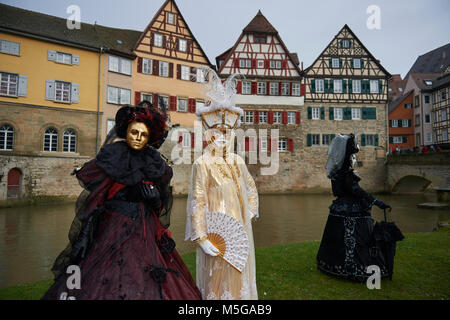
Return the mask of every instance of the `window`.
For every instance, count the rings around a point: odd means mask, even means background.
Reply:
[[[179,51],[186,52],[187,50],[187,41],[184,39],[179,39]]]
[[[51,152],[56,152],[58,148],[58,131],[53,128],[49,128],[45,131],[44,136],[44,151]]]
[[[409,120],[407,119],[402,119],[402,127],[406,128],[409,127]]]
[[[432,142],[432,133],[426,133],[426,141],[424,142]]]
[[[263,151],[267,151],[268,144],[267,143],[267,138],[259,138],[261,139],[260,142],[260,150]]]
[[[109,71],[116,72],[128,75],[131,75],[131,64],[132,66],[131,60],[115,56],[109,56]]]
[[[375,146],[375,135],[373,134],[368,134],[364,137],[366,137],[366,146]]]
[[[278,141],[278,151],[287,151],[287,139],[285,138],[280,138]]]
[[[12,151],[13,150],[14,130],[11,126],[7,125],[3,125],[1,126],[0,127],[0,150],[8,151]]]
[[[424,123],[426,124],[430,124],[431,123],[431,119],[430,114],[425,114],[425,119]]]
[[[61,52],[57,52],[56,57],[56,62],[61,63],[68,64],[72,64],[72,55],[70,54],[65,53]]]
[[[169,63],[164,61],[159,61],[159,75],[165,77],[169,77]]]
[[[282,112],[278,111],[275,111],[274,114],[274,119],[273,123],[280,124],[282,123]]]
[[[260,95],[265,95],[267,91],[267,83],[265,82],[258,82],[257,89],[257,93]]]
[[[251,94],[251,82],[247,81],[243,81],[242,84],[242,94]]]
[[[324,80],[322,79],[318,79],[315,81],[316,85],[316,92],[319,93],[323,93],[324,91]]]
[[[378,80],[370,80],[370,93],[379,93],[379,84]]]
[[[412,104],[410,103],[406,103],[408,104],[404,104],[404,108],[407,109],[411,109],[412,108]]]
[[[177,111],[182,112],[187,112],[187,100],[185,99],[176,99],[178,100]]]
[[[356,69],[360,69],[361,67],[361,59],[353,59],[353,67]]]
[[[8,41],[6,40],[0,40],[0,52],[3,53],[15,55],[19,56],[20,54],[20,43]]]
[[[143,61],[142,72],[146,74],[152,74],[152,66],[153,60],[149,59],[143,58]]]
[[[174,24],[174,14],[170,12],[168,12],[167,15],[167,22],[170,24]]]
[[[331,141],[331,135],[329,134],[322,134],[322,145],[329,145]]]
[[[197,69],[196,72],[196,81],[200,83],[204,83],[205,81],[205,75],[203,70],[201,69]]]
[[[249,59],[240,59],[240,68],[251,68],[251,60]]]
[[[63,135],[63,152],[76,152],[76,134],[73,130],[69,129],[65,131]]]
[[[191,133],[189,132],[183,132],[182,137],[182,147],[185,148],[190,148],[191,146]]]
[[[141,101],[147,101],[152,102],[153,97],[152,94],[146,93],[148,94],[143,93],[141,97]]]
[[[352,89],[353,93],[361,93],[361,80],[352,80]]]
[[[357,120],[361,119],[361,109],[359,108],[353,108],[351,109],[352,111],[352,120]]]
[[[281,61],[277,60],[270,60],[270,68],[273,69],[281,69]]]
[[[442,110],[441,111],[441,121],[443,121],[447,120],[447,113],[445,109],[444,109]]]
[[[340,68],[340,62],[339,58],[332,58],[332,68]]]
[[[264,60],[258,60],[257,65],[258,68],[264,68],[265,64],[264,65]]]
[[[418,107],[419,105],[419,97],[417,94],[414,98],[414,103],[415,107]]]
[[[313,107],[312,110],[312,119],[316,120],[320,119],[320,108],[316,107]]]
[[[163,38],[162,34],[154,33],[154,46],[161,47],[163,46]]]
[[[397,119],[393,119],[392,121],[391,119],[391,127],[395,128],[398,127],[398,120]]]
[[[334,120],[342,120],[343,118],[343,109],[341,108],[334,108]]]
[[[429,104],[430,102],[430,96],[428,95],[424,95],[424,102],[425,104]]]
[[[443,142],[448,140],[448,129],[444,129],[442,132],[442,138]]]
[[[181,66],[181,79],[184,80],[190,80],[190,67],[188,66]]]
[[[446,99],[446,92],[447,91],[443,90],[441,92],[441,101],[447,100]]]
[[[333,80],[334,82],[334,93],[341,93],[343,92],[342,81],[343,80]]]
[[[431,80],[427,79],[425,79],[424,82],[427,86],[432,86],[432,84],[433,84]]]
[[[253,124],[254,122],[254,112],[252,111],[245,111],[245,123],[249,123]]]
[[[292,95],[295,96],[300,96],[301,92],[301,84],[299,83],[293,83],[292,86]]]
[[[397,144],[399,143],[403,143],[403,137],[399,136],[394,136],[393,139],[393,143],[397,143]]]
[[[270,85],[270,95],[279,95],[279,83],[277,82],[271,82]]]
[[[287,121],[288,119],[288,124],[296,124],[296,113],[294,112],[288,112],[288,117]]]
[[[320,146],[320,134],[311,134],[311,144],[314,146]]]
[[[266,42],[266,36],[256,35],[254,35],[254,43],[258,43],[265,44]]]
[[[66,102],[70,102],[71,100],[70,96],[71,88],[71,83],[58,81],[55,81],[55,101]]]
[[[418,126],[420,126],[420,115],[415,115],[415,124],[416,128]]]
[[[341,43],[341,48],[350,48],[351,46],[351,41],[347,39],[343,39],[342,41],[341,39],[340,45]]]
[[[18,90],[18,74],[4,73],[2,71],[1,76],[0,94],[4,95],[8,95],[17,96]]]
[[[131,90],[116,87],[108,86],[108,93],[107,102],[113,104],[130,104],[131,102]]]
[[[159,108],[161,108],[163,110],[168,110],[169,102],[169,98],[165,96],[159,96],[158,99],[158,104]]]
[[[268,115],[267,111],[259,111],[259,122],[262,123],[267,123],[267,115]]]
[[[288,83],[282,83],[281,86],[282,95],[289,95],[290,93],[290,84]]]
[[[105,133],[109,134],[110,131],[114,128],[115,124],[115,120],[107,120],[107,132]]]

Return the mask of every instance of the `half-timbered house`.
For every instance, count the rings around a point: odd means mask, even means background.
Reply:
[[[346,24],[331,41],[310,67],[305,70],[304,74],[306,86],[305,106],[302,125],[304,137],[304,147],[307,152],[316,155],[315,160],[325,164],[327,156],[327,147],[335,135],[340,134],[356,133],[361,150],[358,156],[359,171],[369,171],[378,166],[381,172],[382,159],[384,159],[388,146],[387,117],[388,87],[388,79],[392,76],[369,51]]]

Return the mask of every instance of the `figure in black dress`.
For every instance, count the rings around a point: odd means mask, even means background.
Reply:
[[[76,216],[69,231],[69,244],[56,260],[52,270],[55,275],[55,282],[42,299],[74,299],[78,300],[93,299],[120,300],[118,299],[145,300],[173,299],[182,300],[201,299],[201,295],[183,261],[176,251],[174,242],[168,229],[172,198],[170,183],[172,176],[172,169],[157,151],[167,135],[165,112],[153,107],[149,102],[144,106],[135,107],[127,106],[118,110],[116,117],[116,125],[96,158],[88,162],[80,169],[74,172],[84,190],[77,202]],[[78,266],[81,274],[81,288],[68,288],[67,281],[72,272],[68,273],[68,266]]]
[[[375,265],[380,268],[381,278],[389,275],[386,266],[386,262],[381,251],[376,245],[372,234],[374,223],[371,217],[371,209],[374,204],[383,210],[391,207],[375,198],[361,188],[358,183],[361,179],[353,169],[353,164],[355,160],[355,155],[359,150],[354,134],[348,135],[339,135],[333,139],[328,150],[327,175],[331,179],[333,195],[337,197],[330,207],[330,212],[317,256],[317,265],[320,270],[328,274],[357,281],[365,281],[373,272],[367,273],[367,266]]]

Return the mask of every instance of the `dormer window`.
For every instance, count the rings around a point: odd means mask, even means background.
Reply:
[[[428,86],[432,86],[432,81],[427,79],[428,80],[424,80],[424,83]]]
[[[351,46],[351,40],[347,39],[343,39],[342,41],[341,39],[340,46],[342,48],[350,48]]]
[[[254,35],[254,43],[258,43],[265,44],[267,41],[267,39],[265,35]]]
[[[169,12],[167,15],[167,23],[170,24],[174,24],[174,14]]]

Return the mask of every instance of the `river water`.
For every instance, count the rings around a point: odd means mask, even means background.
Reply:
[[[53,278],[50,270],[55,258],[66,245],[68,241],[67,234],[74,215],[74,204],[53,205],[0,209],[0,287],[32,282]],[[261,247],[279,244],[321,239],[328,213],[328,207],[334,198],[330,195],[262,195],[260,199],[260,219],[254,223],[255,246]],[[450,211],[438,211],[416,208],[417,203],[434,201],[434,196],[417,195],[399,196],[383,196],[378,197],[392,206],[393,210],[388,219],[396,222],[403,233],[424,232],[431,232],[437,227],[438,221],[450,219]],[[170,229],[177,244],[177,250],[182,254],[194,251],[194,246],[184,240],[186,198],[176,198],[174,202],[171,225]],[[373,208],[372,215],[375,220],[383,220],[383,212],[377,208]]]

